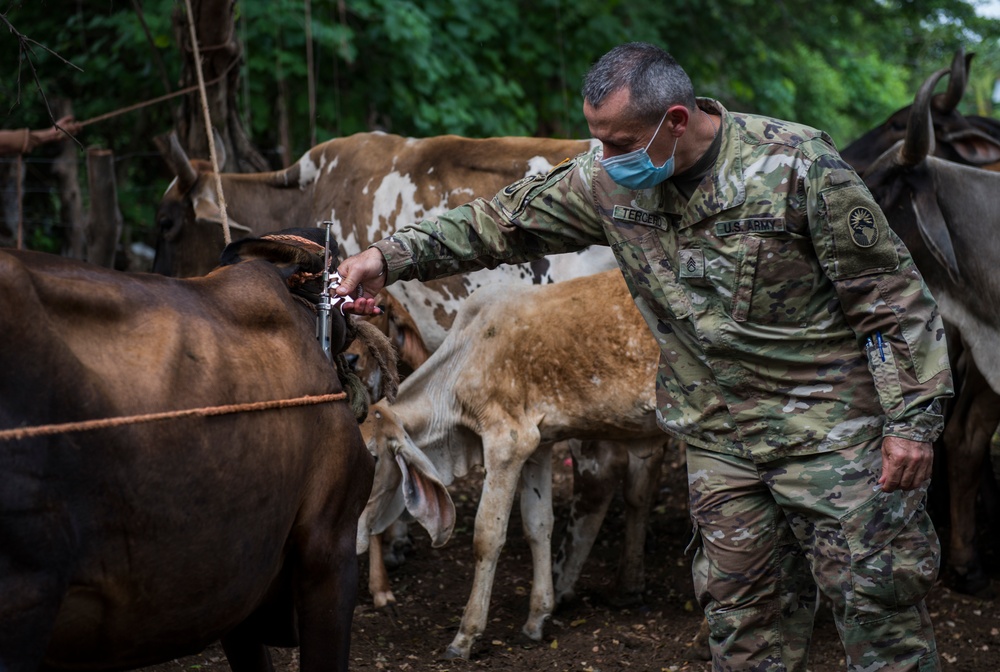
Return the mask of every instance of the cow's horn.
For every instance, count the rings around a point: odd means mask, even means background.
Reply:
[[[899,153],[899,162],[905,166],[912,166],[918,164],[934,151],[934,142],[933,123],[930,108],[930,101],[935,87],[940,79],[948,73],[948,69],[941,69],[934,73],[922,84],[915,97],[907,127],[905,139]]]
[[[940,112],[949,113],[955,110],[964,94],[968,80],[968,68],[974,54],[964,55],[964,48],[959,47],[953,58],[948,87],[946,91],[935,106]]]
[[[168,136],[161,135],[154,138],[154,142],[170,168],[178,178],[181,190],[185,192],[196,183],[198,176],[197,172],[192,165],[180,143],[175,132],[171,132]]]

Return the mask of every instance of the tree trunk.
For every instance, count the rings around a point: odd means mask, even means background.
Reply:
[[[122,232],[123,218],[118,205],[114,160],[114,153],[110,150],[93,148],[88,150],[87,161],[91,202],[88,222],[87,261],[108,268],[114,268],[118,242]]]
[[[278,92],[276,104],[277,108],[277,121],[282,167],[287,168],[291,162],[291,137],[288,112],[288,91],[287,82],[283,75],[280,58],[276,58],[276,77]]]
[[[22,159],[19,155],[0,155],[0,247],[12,247],[16,245],[18,224],[21,216],[20,194],[23,189],[22,172],[18,166]]]
[[[236,99],[239,89],[239,64],[242,59],[242,47],[238,40],[234,18],[234,0],[191,0],[194,27],[202,64],[203,77],[207,88],[208,107],[212,125],[218,133],[215,141],[221,170],[229,172],[252,172],[267,171],[269,167],[265,159],[251,143],[239,117]],[[200,94],[195,92],[185,97],[182,106],[182,127],[177,129],[179,139],[190,157],[209,159],[209,149]],[[177,44],[181,46],[184,59],[181,88],[198,84],[185,2],[175,4],[173,23]],[[219,78],[217,84],[208,84]]]
[[[75,141],[67,139],[60,143],[61,148],[51,170],[58,180],[60,205],[59,212],[60,221],[64,229],[69,232],[68,239],[68,248],[64,253],[69,257],[80,260],[87,260],[86,241],[88,236],[87,223],[84,218],[78,166],[80,147]],[[57,119],[73,113],[72,104],[65,100],[57,100],[54,105],[54,114]]]

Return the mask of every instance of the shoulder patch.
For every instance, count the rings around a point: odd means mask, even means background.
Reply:
[[[562,162],[554,167],[546,174],[540,174],[528,175],[505,187],[494,197],[494,203],[500,207],[505,216],[512,220],[517,218],[533,198],[559,182],[578,164],[575,160],[570,159]]]
[[[851,233],[851,237],[854,243],[860,247],[865,248],[873,247],[879,241],[879,231],[876,225],[874,216],[872,212],[868,207],[860,206],[851,210],[848,216],[848,223]]]
[[[829,271],[831,279],[838,280],[891,271],[899,266],[899,258],[884,214],[863,185],[854,185],[821,191],[820,195],[825,206],[821,211],[832,238],[832,265]]]

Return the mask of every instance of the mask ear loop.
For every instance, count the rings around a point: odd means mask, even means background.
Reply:
[[[656,138],[661,127],[666,118],[666,116],[670,109],[666,110],[657,127],[657,128],[644,150],[648,152],[648,150],[652,143]],[[675,146],[676,148],[676,141]]]

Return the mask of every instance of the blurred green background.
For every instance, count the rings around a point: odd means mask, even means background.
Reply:
[[[619,42],[641,40],[663,45],[689,71],[699,95],[718,98],[731,109],[796,120],[828,130],[841,148],[911,100],[921,81],[934,70],[948,66],[957,48],[976,53],[961,111],[995,117],[994,87],[1000,72],[999,21],[976,14],[977,0],[892,0],[821,2],[798,0],[524,0],[502,3],[480,0],[220,0],[234,11],[236,34],[243,47],[238,100],[239,114],[253,144],[275,169],[303,154],[316,141],[376,129],[413,137],[452,133],[477,137],[506,135],[587,137],[579,93],[582,76],[595,59]],[[0,9],[0,97],[3,129],[51,125],[45,99],[69,101],[81,121],[177,89],[182,62],[170,18],[185,3],[174,0],[5,0]],[[171,129],[177,99],[89,125],[80,134],[81,145],[105,147],[115,152],[120,204],[131,240],[149,240],[157,202],[172,177],[153,146],[152,137]],[[66,241],[48,176],[56,149],[47,145],[25,157],[26,185],[23,204],[28,246],[58,252]],[[307,80],[306,15],[311,17],[316,109],[311,116]],[[4,20],[34,43],[28,60]],[[140,21],[140,13],[148,26],[151,44]]]

